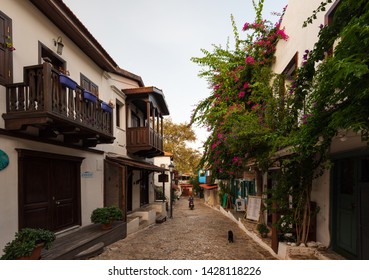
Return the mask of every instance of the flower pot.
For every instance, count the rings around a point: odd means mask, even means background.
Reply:
[[[71,89],[75,90],[77,86],[77,83],[74,81],[69,77],[65,75],[61,74],[59,74],[59,79],[61,84]]]
[[[41,257],[41,251],[44,246],[44,243],[39,243],[41,244],[37,244],[35,248],[33,250],[30,256],[23,256],[16,259],[20,260],[39,260]]]
[[[96,103],[97,101],[97,97],[93,94],[90,92],[86,90],[84,90],[84,99],[91,102]]]
[[[111,113],[112,113],[113,110],[112,107],[110,107],[107,103],[103,102],[101,104],[101,108],[105,111]]]
[[[101,224],[101,228],[104,230],[108,230],[112,228],[112,223],[108,223],[106,224]]]

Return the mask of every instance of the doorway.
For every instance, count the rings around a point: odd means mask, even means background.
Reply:
[[[144,206],[148,204],[149,204],[149,177],[148,179],[149,172],[145,170],[143,170],[141,171],[140,190],[140,206]]]
[[[80,168],[83,158],[61,155],[25,150],[18,150],[18,163],[19,169],[18,173],[19,183],[19,228],[29,227],[36,228],[45,228],[53,231],[57,231],[81,224],[81,202],[80,194],[81,190],[80,183]]]
[[[333,197],[332,206],[332,241],[333,249],[347,258],[352,259],[369,259],[369,166],[369,155],[364,156],[347,157],[334,160],[332,184]]]

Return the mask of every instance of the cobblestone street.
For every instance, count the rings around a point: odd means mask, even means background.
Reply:
[[[188,207],[187,197],[183,197],[174,204],[173,218],[161,224],[155,224],[128,236],[124,239],[112,244],[106,248],[102,254],[94,258],[98,260],[113,260],[126,259],[149,260],[147,259],[158,260],[162,259],[171,260],[230,260],[234,259],[243,260],[271,260],[276,258],[254,241],[242,230],[238,227],[236,223],[219,212],[203,204],[199,199],[195,199],[195,209],[191,211]],[[234,234],[234,243],[228,243],[227,234],[228,230],[232,230]]]

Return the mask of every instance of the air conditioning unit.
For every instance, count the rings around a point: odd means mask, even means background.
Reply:
[[[236,207],[236,211],[245,211],[245,199],[236,199],[235,203]]]

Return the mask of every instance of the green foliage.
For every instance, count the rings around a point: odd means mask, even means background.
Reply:
[[[1,258],[3,260],[14,260],[20,257],[26,256],[30,256],[34,248],[39,244],[44,242],[44,248],[49,249],[56,238],[54,233],[48,230],[42,229],[27,228],[23,228],[15,234],[15,239],[10,242],[5,246],[3,250],[4,254]]]
[[[257,230],[261,235],[265,235],[269,233],[270,231],[268,227],[263,223],[259,223],[256,228]]]
[[[192,61],[200,65],[202,69],[199,76],[207,79],[212,90],[212,94],[197,105],[191,123],[198,123],[206,127],[211,134],[204,145],[204,154],[200,162],[201,167],[210,167],[213,175],[217,178],[224,179],[231,178],[244,168],[248,160],[254,159],[267,169],[269,155],[282,144],[275,133],[276,125],[275,121],[276,117],[281,121],[289,116],[285,111],[285,104],[288,100],[285,96],[285,90],[281,83],[273,85],[269,82],[275,78],[269,66],[273,63],[276,42],[281,39],[287,40],[287,36],[280,27],[280,22],[274,25],[270,22],[261,19],[261,14],[264,1],[253,2],[256,12],[256,20],[252,23],[245,23],[242,31],[246,31],[246,39],[241,40],[233,18],[232,22],[236,44],[234,50],[215,45],[213,52],[202,50],[204,56],[200,58],[192,58]]]
[[[268,203],[271,210],[276,203],[283,218],[278,223],[280,231],[289,230],[292,225],[296,234],[296,241],[306,243],[308,236],[310,220],[316,213],[310,209],[310,198],[313,180],[322,174],[325,169],[330,166],[328,152],[333,138],[341,131],[353,131],[361,134],[363,141],[368,141],[369,129],[369,56],[369,5],[367,0],[341,0],[335,11],[332,22],[329,26],[321,25],[317,43],[312,50],[306,50],[303,57],[303,66],[297,70],[296,76],[285,91],[285,77],[274,75],[271,71],[276,43],[281,39],[288,39],[278,24],[274,26],[261,19],[261,11],[264,1],[253,1],[256,12],[256,19],[254,23],[246,23],[243,30],[248,32],[242,41],[235,28],[236,50],[224,49],[220,46],[215,46],[213,52],[203,50],[204,57],[192,59],[204,69],[199,74],[208,80],[211,90],[210,96],[199,103],[194,112],[192,123],[199,123],[208,128],[210,135],[204,146],[205,152],[201,162],[203,166],[210,166],[215,177],[222,179],[232,178],[240,171],[244,170],[247,162],[255,162],[258,168],[265,171],[277,160],[279,165],[277,184],[273,189],[272,198]],[[325,11],[331,0],[322,2],[306,21],[304,26],[313,22],[318,13]],[[276,156],[275,152],[287,147],[292,151],[287,156]],[[286,198],[292,197],[292,201]]]
[[[193,189],[196,195],[199,194],[201,199],[202,197],[203,199],[203,188],[201,188],[199,182],[199,178],[196,172],[196,175],[190,177],[190,184],[194,185],[193,186]]]
[[[91,217],[91,222],[97,224],[108,224],[116,220],[120,220],[123,218],[123,214],[122,210],[115,206],[109,206],[111,207],[96,208],[92,213],[90,219]]]

